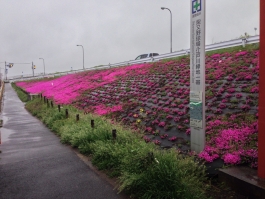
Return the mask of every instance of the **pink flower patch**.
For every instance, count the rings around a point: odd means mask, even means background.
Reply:
[[[224,163],[229,164],[234,164],[232,165],[239,164],[241,160],[241,159],[239,155],[235,154],[228,153],[223,156],[224,162]]]
[[[253,89],[252,87],[250,92],[253,93],[258,93],[259,91],[259,87],[258,86],[254,86]]]
[[[164,122],[160,122],[158,125],[158,126],[163,127],[167,124]]]
[[[208,152],[204,151],[202,151],[198,156],[208,162],[214,162],[212,161],[216,159],[220,156],[219,155],[215,154],[209,154]]]

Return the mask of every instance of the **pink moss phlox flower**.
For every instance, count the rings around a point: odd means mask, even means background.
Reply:
[[[205,160],[207,162],[214,162],[212,161],[216,159],[220,156],[217,154],[210,154],[206,151],[202,151],[202,152],[198,154],[198,157]]]
[[[166,119],[173,119],[173,116],[171,115],[167,115]]]
[[[227,90],[229,93],[234,93],[236,90],[233,88],[231,88]]]
[[[243,56],[247,54],[247,51],[244,51],[236,53],[236,56]]]
[[[120,111],[122,110],[122,106],[120,105],[115,106],[111,107],[107,107],[104,105],[99,105],[94,107],[92,108],[94,108],[94,112],[99,115],[104,115],[114,112]]]
[[[183,102],[184,104],[188,104],[190,102],[188,100],[184,100]]]
[[[150,143],[151,139],[149,137],[145,136],[143,138],[147,144],[149,141]]]
[[[164,109],[162,107],[158,107],[157,110],[160,111]]]
[[[158,125],[158,126],[163,127],[167,124],[164,122],[160,122]]]
[[[167,113],[171,111],[169,110],[171,109],[167,108],[162,109]]]
[[[208,126],[212,128],[213,127],[219,126],[225,124],[226,124],[226,123],[222,121],[217,119],[218,120],[210,121],[208,122],[207,125]]]
[[[156,104],[158,103],[158,100],[154,100],[153,103]]]
[[[177,137],[175,136],[173,136],[167,140],[172,141],[178,140],[177,139]]]
[[[156,145],[160,145],[161,143],[161,141],[157,140],[153,140],[153,143]]]
[[[216,115],[217,114],[222,114],[223,113],[222,109],[218,108],[215,110]]]
[[[229,102],[228,101],[227,99],[224,99],[220,102],[225,103]]]
[[[247,149],[249,150],[245,150],[244,153],[245,156],[250,158],[257,159],[258,157],[258,150],[256,149]]]
[[[182,99],[186,98],[186,95],[182,95],[178,98]]]
[[[226,108],[226,104],[222,103],[220,103],[218,107],[221,109],[225,109]]]
[[[179,110],[175,109],[172,111],[174,114],[178,114]]]
[[[206,115],[206,120],[209,121],[213,119],[213,116],[212,115],[208,115],[207,117]]]
[[[179,111],[178,114],[179,116],[183,116],[185,113],[186,112]]]
[[[252,87],[250,92],[253,93],[258,93],[259,91],[259,86],[255,86],[253,87]]]
[[[228,153],[223,156],[224,163],[229,164],[235,165],[240,163],[241,161],[240,155],[233,153]]]
[[[232,120],[234,120],[238,117],[237,116],[236,114],[232,114],[229,118]]]
[[[151,127],[147,127],[144,129],[148,132],[152,132],[152,128]]]
[[[164,134],[159,137],[162,139],[166,139],[164,138],[168,137],[168,134]]]
[[[157,120],[155,120],[151,123],[154,125],[155,124],[159,124],[159,121]]]
[[[232,76],[228,76],[227,80],[230,81],[232,81],[234,78]]]
[[[249,75],[245,76],[245,80],[252,80],[253,76],[251,74],[247,74]]]
[[[175,122],[179,122],[180,121],[180,117],[175,117],[174,120]]]
[[[248,105],[247,104],[243,105],[240,107],[243,111],[247,111],[251,109],[252,108]]]
[[[242,97],[242,94],[238,93],[237,92],[236,97],[238,99]]]
[[[182,104],[178,105],[179,110],[180,109],[183,109],[185,106]]]
[[[211,56],[212,59],[216,59],[220,58],[221,55],[219,54],[215,54]]]
[[[227,94],[226,93],[225,98],[230,98],[234,95],[230,94]]]

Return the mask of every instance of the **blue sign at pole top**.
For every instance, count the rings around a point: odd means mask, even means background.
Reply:
[[[202,10],[202,4],[201,0],[193,0],[192,3],[192,14],[199,12]]]

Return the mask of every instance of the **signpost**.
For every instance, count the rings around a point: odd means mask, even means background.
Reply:
[[[205,2],[207,0],[191,0],[190,29],[191,32],[190,37],[190,117],[191,139],[191,150],[196,151],[197,153],[201,152],[204,148],[205,144],[205,7],[206,9]]]

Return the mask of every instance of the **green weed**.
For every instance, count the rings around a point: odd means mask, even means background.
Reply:
[[[11,85],[15,91],[16,91],[19,98],[22,102],[27,102],[28,100],[28,96],[27,92],[20,88],[15,85],[15,83],[11,83]]]

